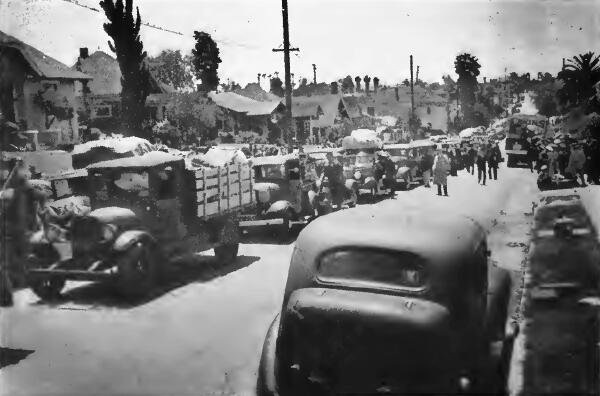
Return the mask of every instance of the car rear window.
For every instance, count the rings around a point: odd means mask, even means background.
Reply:
[[[425,287],[426,281],[425,260],[421,257],[409,252],[399,252],[371,249],[347,249],[328,252],[321,258],[318,268],[318,279],[325,282],[342,283],[350,283],[372,287],[419,289]]]

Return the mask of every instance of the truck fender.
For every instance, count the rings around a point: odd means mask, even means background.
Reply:
[[[276,348],[280,319],[279,313],[272,322],[267,332],[263,346],[258,370],[256,396],[274,396],[279,394],[277,388],[278,388],[276,370],[277,372],[277,363]]]
[[[129,230],[120,234],[115,241],[113,245],[113,250],[117,252],[124,252],[130,249],[136,243],[144,241],[148,241],[155,242],[155,239],[152,235],[145,231],[137,230]]]
[[[275,202],[271,205],[267,211],[267,213],[278,213],[283,212],[291,208],[292,208],[293,211],[293,207],[292,204],[288,201],[281,200]]]

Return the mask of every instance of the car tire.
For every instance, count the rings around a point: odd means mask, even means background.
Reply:
[[[119,255],[117,259],[117,272],[119,293],[123,296],[128,297],[138,297],[148,293],[155,284],[159,276],[161,261],[161,255],[157,246],[152,242],[147,240],[137,242],[126,251]]]
[[[63,289],[66,283],[65,279],[60,277],[52,276],[42,278],[29,280],[29,286],[34,293],[43,301],[52,301],[60,298],[62,289]]]

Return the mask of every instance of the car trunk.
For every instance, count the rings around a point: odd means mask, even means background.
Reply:
[[[280,342],[283,370],[291,389],[302,392],[369,393],[429,393],[441,390],[446,391],[458,384],[458,374],[453,372],[453,346],[450,340],[449,312],[439,304],[424,300],[348,290],[317,288],[299,289],[291,295],[283,314],[282,331]]]

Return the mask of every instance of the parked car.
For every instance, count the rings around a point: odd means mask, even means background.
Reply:
[[[256,206],[249,208],[240,215],[240,228],[274,226],[278,236],[285,238],[289,235],[291,227],[295,225],[305,225],[316,216],[317,195],[316,176],[307,174],[304,162],[301,164],[300,156],[296,153],[292,154],[260,157],[252,159],[252,167],[254,175],[253,186],[253,191],[255,195]]]
[[[515,331],[505,332],[511,287],[510,274],[489,264],[485,230],[472,220],[455,215],[431,213],[431,210],[408,211],[398,210],[396,201],[383,201],[388,204],[359,207],[320,218],[308,225],[299,235],[291,259],[281,310],[276,316],[267,332],[258,369],[257,395],[386,394],[495,394],[503,391]]]
[[[88,178],[92,211],[88,215],[74,217],[70,231],[71,240],[59,248],[51,237],[38,233],[32,237],[28,267],[29,285],[42,300],[57,297],[68,279],[114,281],[124,295],[140,295],[148,291],[171,259],[202,250],[214,248],[216,258],[221,262],[231,262],[237,257],[239,234],[236,213],[255,203],[250,188],[250,166],[242,165],[214,168],[186,169],[183,158],[167,153],[156,151],[139,156],[116,159],[96,163],[88,167]]]
[[[423,171],[420,166],[420,158],[424,155],[426,151],[435,147],[436,143],[428,139],[421,139],[408,143],[408,150],[406,150],[408,157],[399,161],[397,165],[396,180],[397,189],[401,190],[410,188],[411,186],[423,184],[422,172]]]

